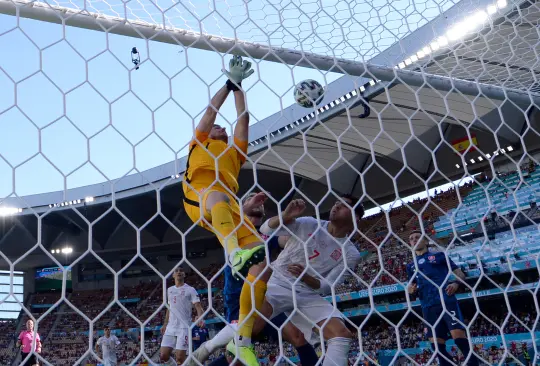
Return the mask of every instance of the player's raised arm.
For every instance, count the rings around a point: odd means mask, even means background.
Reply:
[[[251,67],[251,62],[244,60],[239,56],[234,56],[230,61],[229,67],[229,71],[223,70],[223,71],[229,79],[226,85],[228,89],[234,92],[236,110],[238,119],[234,131],[234,139],[240,142],[248,142],[249,120],[249,113],[247,112],[245,94],[241,87],[241,82],[250,76],[255,72]]]
[[[269,219],[264,223],[260,229],[261,233],[267,235],[272,235],[277,231],[276,235],[282,235],[286,236],[291,234],[286,230],[277,230],[280,226],[282,220],[284,225],[289,227],[295,223],[297,218],[299,218],[304,212],[306,207],[305,203],[302,199],[298,199],[290,202],[285,210],[281,213],[281,221],[279,216],[275,216]]]
[[[196,126],[195,137],[199,134],[208,134],[211,130],[215,123],[217,115],[217,111],[221,108],[228,96],[230,91],[226,85],[225,85],[215,94],[211,100],[209,105],[206,110],[197,127]]]

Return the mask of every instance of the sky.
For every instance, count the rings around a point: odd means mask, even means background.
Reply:
[[[0,165],[0,197],[16,194],[21,196],[73,188],[114,179],[163,164],[186,155],[186,145],[210,98],[226,81],[220,69],[231,57],[213,52],[132,38],[9,16],[0,15]],[[287,2],[256,0],[249,1],[249,18],[241,0],[216,1],[216,11],[211,12],[207,1],[175,2],[174,7],[165,11],[167,25],[258,42],[265,42],[277,46],[366,61],[450,7],[453,3],[447,0],[395,1],[378,0],[353,4],[336,0]],[[292,92],[295,83],[311,77],[326,85],[339,78],[339,74],[269,62],[252,60],[257,63],[257,72],[245,84],[252,125],[294,103]],[[159,23],[164,13],[149,2],[138,1],[128,2],[130,19]],[[90,11],[99,11],[109,15],[122,14],[121,1],[101,0],[87,3]],[[234,105],[231,98],[223,107],[218,123],[233,123],[235,116]],[[138,70],[133,70],[130,51],[137,46],[143,62]],[[83,6],[79,1],[61,2],[57,5],[72,7]],[[164,10],[174,3],[163,1],[154,2]]]

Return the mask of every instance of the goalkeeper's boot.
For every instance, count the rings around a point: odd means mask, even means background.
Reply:
[[[241,274],[244,278],[248,274],[250,267],[254,265],[262,262],[265,260],[266,252],[264,244],[250,249],[239,249],[232,253],[230,261],[231,262],[232,272],[233,276],[239,281]]]
[[[238,349],[232,339],[226,347],[228,352],[234,356],[237,356],[238,360],[242,362],[245,366],[259,366],[259,363],[252,344],[250,347],[244,346],[238,346]],[[238,350],[238,356],[237,353],[237,348]]]

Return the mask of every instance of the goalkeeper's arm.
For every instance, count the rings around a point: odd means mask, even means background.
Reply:
[[[246,109],[246,101],[245,94],[243,90],[234,91],[235,105],[238,119],[235,127],[234,134],[234,138],[240,141],[248,141],[249,125],[249,113]]]
[[[205,133],[209,133],[214,125],[217,117],[217,112],[221,107],[224,103],[228,96],[230,91],[225,84],[218,92],[217,92],[211,100],[210,104],[207,108],[196,129],[200,132]]]

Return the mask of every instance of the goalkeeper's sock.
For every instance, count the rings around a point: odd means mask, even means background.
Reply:
[[[327,348],[325,358],[321,366],[348,366],[348,357],[350,346],[352,340],[350,338],[340,337],[336,337],[328,340],[327,343]]]
[[[300,360],[300,364],[303,366],[315,366],[318,361],[318,357],[315,350],[311,344],[307,343],[306,345],[300,346],[296,348]]]
[[[437,352],[437,357],[439,361],[440,366],[453,366],[452,357],[447,351],[446,346],[447,345],[439,343],[438,346],[438,351],[436,351],[435,344],[431,342],[431,346],[434,352]]]
[[[237,236],[233,232],[235,228],[231,208],[227,202],[218,202],[211,208],[212,224],[213,230],[216,232],[219,240],[229,256],[239,248]]]
[[[255,320],[258,314],[254,312],[250,315],[252,308],[251,285],[253,287],[255,302],[255,309],[260,310],[264,302],[267,286],[265,282],[261,280],[257,280],[252,274],[248,274],[245,282],[244,282],[240,296],[239,323],[239,346],[250,346],[251,344],[252,331],[254,326]]]
[[[213,338],[206,342],[202,345],[207,349],[209,353],[212,353],[218,349],[224,347],[234,338],[237,329],[237,324],[231,324],[226,326],[216,334]]]
[[[470,353],[470,357],[467,363],[468,366],[478,366],[479,364],[478,360],[475,354],[471,352],[468,339],[466,338],[457,338],[455,339],[454,340],[456,345],[460,350],[464,357],[467,358]]]

